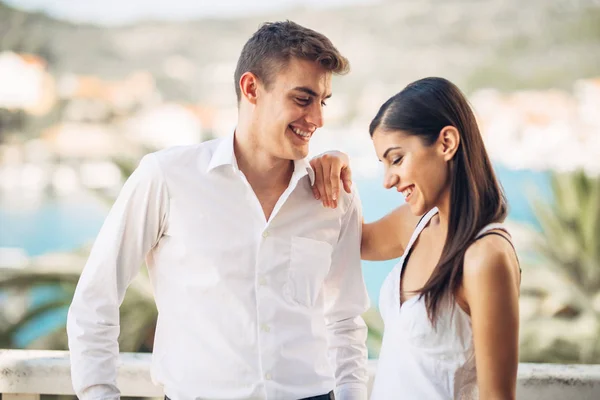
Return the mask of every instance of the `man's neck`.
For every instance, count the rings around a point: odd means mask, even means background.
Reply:
[[[294,162],[290,160],[279,159],[275,158],[268,154],[255,143],[251,140],[251,136],[246,133],[240,133],[237,129],[234,138],[234,151],[238,167],[244,174],[246,178],[255,191],[259,190],[276,189],[288,186],[294,170]]]

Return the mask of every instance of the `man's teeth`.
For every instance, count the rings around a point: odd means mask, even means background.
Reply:
[[[293,127],[291,127],[292,131],[296,134],[300,136],[305,137],[307,138],[311,136],[311,133],[309,132],[305,132]]]
[[[412,187],[408,188],[401,192],[403,193],[402,194],[406,197],[407,197],[412,193],[413,189]]]

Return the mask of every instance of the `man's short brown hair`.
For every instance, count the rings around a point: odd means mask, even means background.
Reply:
[[[272,84],[277,72],[286,67],[289,60],[293,57],[304,60],[314,61],[327,70],[340,75],[346,74],[349,70],[349,62],[340,53],[326,36],[310,29],[290,21],[264,23],[245,44],[238,61],[234,76],[236,93],[238,102],[242,99],[239,84],[241,76],[247,72],[252,72],[261,80],[267,89]]]

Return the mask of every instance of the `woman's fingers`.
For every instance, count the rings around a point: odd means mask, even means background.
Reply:
[[[316,199],[322,201],[325,207],[336,208],[340,193],[340,186],[343,185],[344,189],[347,193],[351,193],[351,187],[352,183],[348,157],[344,153],[333,151],[321,155],[311,160],[310,164],[315,173],[315,181],[312,187],[313,194]]]
[[[342,168],[341,173],[341,179],[343,183],[344,189],[347,193],[351,193],[352,180],[352,176],[350,166]]]

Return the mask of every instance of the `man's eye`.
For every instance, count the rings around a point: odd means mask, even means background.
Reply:
[[[297,97],[296,100],[299,103],[303,105],[305,105],[309,103],[310,99],[308,98],[301,98]]]
[[[327,104],[325,102],[321,102],[322,107],[323,106],[327,106]]]

